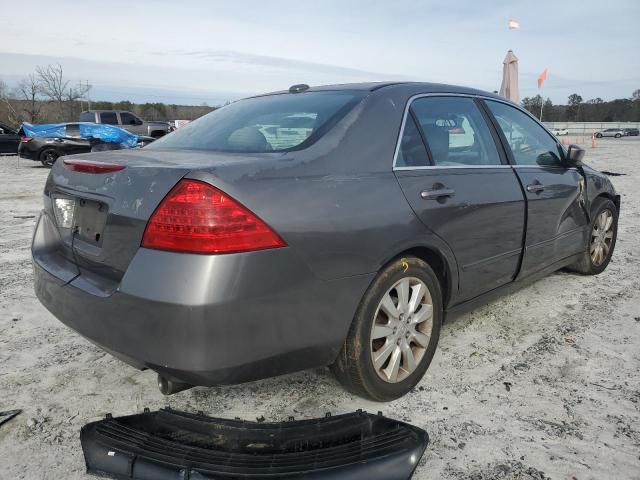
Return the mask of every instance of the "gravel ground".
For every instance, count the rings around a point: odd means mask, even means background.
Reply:
[[[157,390],[153,372],[139,372],[116,360],[63,326],[40,305],[33,294],[29,242],[41,201],[40,195],[48,170],[15,157],[0,157],[0,376],[0,410],[23,408],[23,414],[0,427],[0,479],[86,479],[79,439],[79,427],[111,411],[115,416],[140,412],[145,407],[158,408],[168,404],[177,409],[202,410],[214,416],[281,420],[291,415],[300,418],[320,416],[327,411],[342,413],[361,408],[413,423],[427,430],[432,440],[413,478],[422,479],[640,479],[640,248],[640,138],[599,141],[597,149],[588,149],[586,161],[596,168],[623,174],[612,179],[622,196],[619,238],[615,254],[607,271],[595,278],[558,272],[522,290],[451,321],[444,326],[439,350],[427,375],[411,394],[388,404],[375,404],[345,393],[325,368],[232,387],[196,388],[165,399]]]

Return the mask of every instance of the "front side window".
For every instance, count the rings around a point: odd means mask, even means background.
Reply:
[[[122,125],[139,125],[143,122],[140,122],[138,118],[132,114],[128,112],[121,112],[120,115]]]
[[[554,138],[541,126],[528,115],[509,105],[499,102],[486,100],[486,102],[494,116],[510,147],[516,163],[520,165],[562,166],[559,147]]]
[[[101,123],[106,124],[114,125],[118,125],[118,122],[117,117],[115,112],[101,112],[100,115]]]
[[[319,138],[359,102],[368,92],[351,90],[353,91],[313,91],[300,93],[268,95],[241,100],[216,110],[178,130],[154,142],[145,148],[160,149],[188,149],[230,152],[256,153],[289,151],[304,148]]]
[[[426,97],[417,99],[412,103],[411,108],[424,134],[434,164],[440,166],[460,166],[497,165],[501,164],[500,157],[488,126],[473,99],[465,97]]]

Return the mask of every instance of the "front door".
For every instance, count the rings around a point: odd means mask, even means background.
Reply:
[[[569,168],[563,163],[564,152],[554,137],[525,112],[503,102],[487,100],[486,104],[493,115],[506,143],[509,147],[512,162],[526,192],[527,204],[527,227],[524,257],[520,276],[526,276],[583,250],[586,242],[588,220],[584,207],[584,180],[580,172],[575,168]]]
[[[19,135],[13,130],[8,127],[0,124],[0,153],[17,153],[18,146],[19,142]]]
[[[472,97],[452,96],[425,96],[412,102],[406,118],[401,142],[395,161],[395,173],[408,201],[422,222],[449,245],[457,260],[460,280],[458,300],[463,301],[510,282],[516,275],[522,251],[525,216],[525,205],[522,191],[512,167],[508,165],[496,146],[497,136],[489,127],[482,111]]]

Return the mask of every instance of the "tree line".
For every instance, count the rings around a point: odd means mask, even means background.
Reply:
[[[88,96],[90,85],[81,83],[75,84],[64,76],[61,64],[38,66],[34,72],[21,80],[15,88],[11,89],[0,79],[0,122],[18,127],[22,122],[37,123],[77,122],[81,111],[89,108]],[[552,122],[572,121],[585,122],[640,122],[640,89],[634,91],[631,97],[607,101],[597,98],[585,101],[578,93],[569,95],[566,105],[554,105],[549,97],[545,99],[540,95],[522,99],[522,106],[543,121]],[[194,106],[161,103],[161,102],[137,104],[125,100],[120,102],[97,101],[90,102],[91,109],[118,110],[128,110],[147,120],[173,120],[178,119],[193,120],[215,109],[205,104]]]
[[[540,94],[522,99],[522,106],[542,121],[551,122],[640,122],[640,88],[633,92],[632,97],[605,101],[599,97],[585,101],[582,96],[576,93],[569,95],[566,105],[554,105],[548,97],[545,101]]]
[[[193,120],[216,109],[205,104],[198,106],[167,104],[161,102],[137,104],[126,100],[117,102],[87,100],[90,89],[90,85],[80,83],[76,84],[64,76],[62,65],[57,64],[39,67],[31,74],[20,81],[15,88],[10,89],[6,83],[0,79],[0,122],[17,127],[23,122],[38,123],[78,122],[81,111],[89,109],[120,110],[130,111],[147,120]]]

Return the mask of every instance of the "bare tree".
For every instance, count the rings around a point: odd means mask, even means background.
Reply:
[[[55,104],[57,108],[56,115],[59,120],[70,119],[74,117],[77,102],[86,94],[87,89],[80,85],[77,89],[70,86],[71,81],[64,78],[62,66],[59,64],[43,67],[37,66],[36,72],[41,91],[47,100]]]
[[[0,80],[0,103],[2,103],[6,109],[7,120],[8,119],[10,123],[17,124],[21,123],[21,118],[16,109],[13,102],[7,85],[4,81]]]
[[[34,74],[29,74],[29,76],[20,82],[16,90],[17,95],[19,100],[22,100],[22,110],[26,115],[26,119],[31,123],[37,123],[40,117],[42,106],[42,102],[40,101],[41,91],[41,86],[39,81]]]

